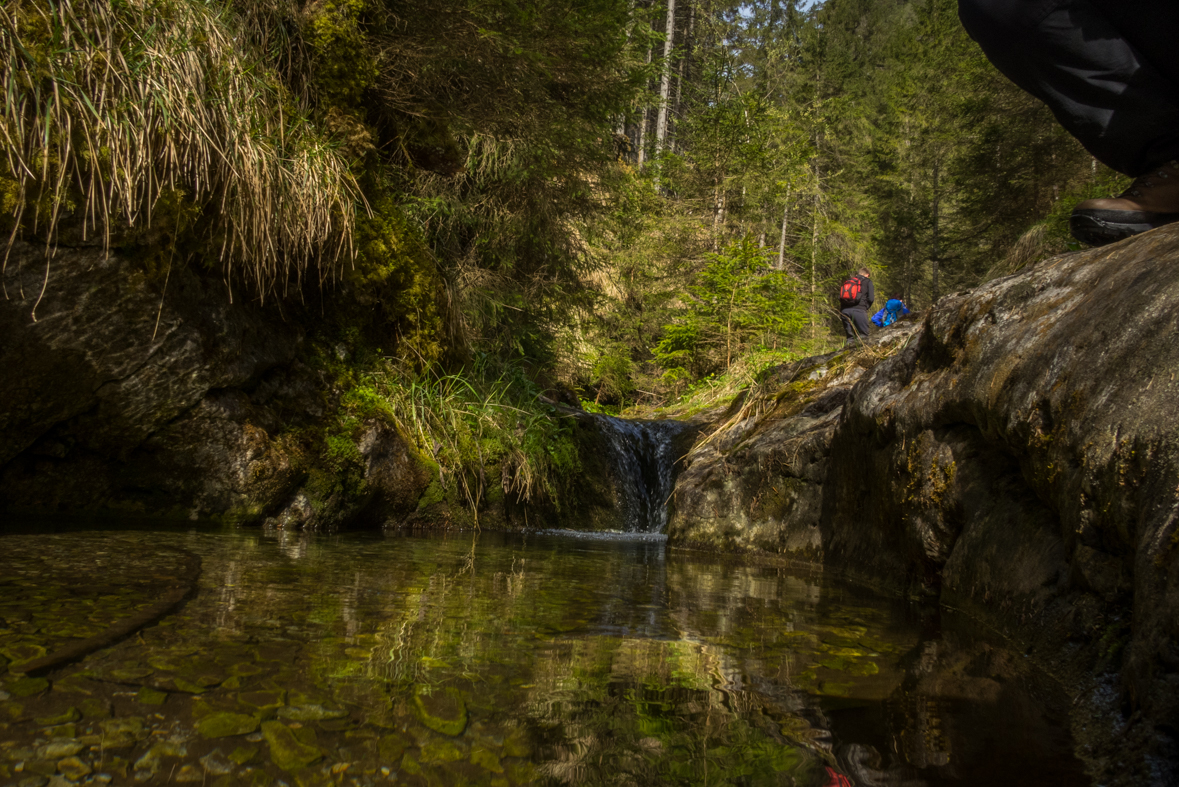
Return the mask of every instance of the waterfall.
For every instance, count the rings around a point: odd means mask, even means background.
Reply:
[[[616,473],[616,490],[618,507],[623,516],[623,526],[626,531],[658,533],[665,531],[668,519],[667,501],[673,490],[677,437],[692,426],[683,422],[671,420],[644,421],[623,419],[606,416],[596,416],[602,433],[607,439]]]

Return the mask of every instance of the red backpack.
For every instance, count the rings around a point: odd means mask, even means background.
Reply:
[[[859,276],[852,276],[843,282],[840,289],[840,297],[841,305],[845,308],[851,307],[857,305],[859,301],[862,289],[862,281]]]

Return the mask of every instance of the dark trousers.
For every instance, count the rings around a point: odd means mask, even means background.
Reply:
[[[959,0],[959,16],[966,30],[981,47],[990,61],[1013,82],[1047,104],[1058,120],[1094,157],[1116,170],[1136,177],[1179,156],[1179,0]]]
[[[865,308],[856,306],[858,307],[845,308],[841,310],[846,334],[849,339],[853,339],[857,337],[857,333],[865,337],[869,335],[869,319]]]

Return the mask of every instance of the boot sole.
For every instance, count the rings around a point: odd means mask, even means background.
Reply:
[[[1075,210],[1070,217],[1070,231],[1074,238],[1091,246],[1104,246],[1167,224],[1179,221],[1179,213],[1156,213],[1133,211],[1095,210]]]

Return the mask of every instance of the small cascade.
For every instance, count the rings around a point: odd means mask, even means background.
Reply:
[[[606,416],[596,416],[603,435],[607,438],[616,472],[616,485],[618,504],[624,518],[624,529],[631,532],[661,533],[665,530],[668,520],[667,501],[674,488],[674,464],[679,457],[676,453],[677,437],[692,426],[683,422],[671,420],[644,421],[623,419]]]

